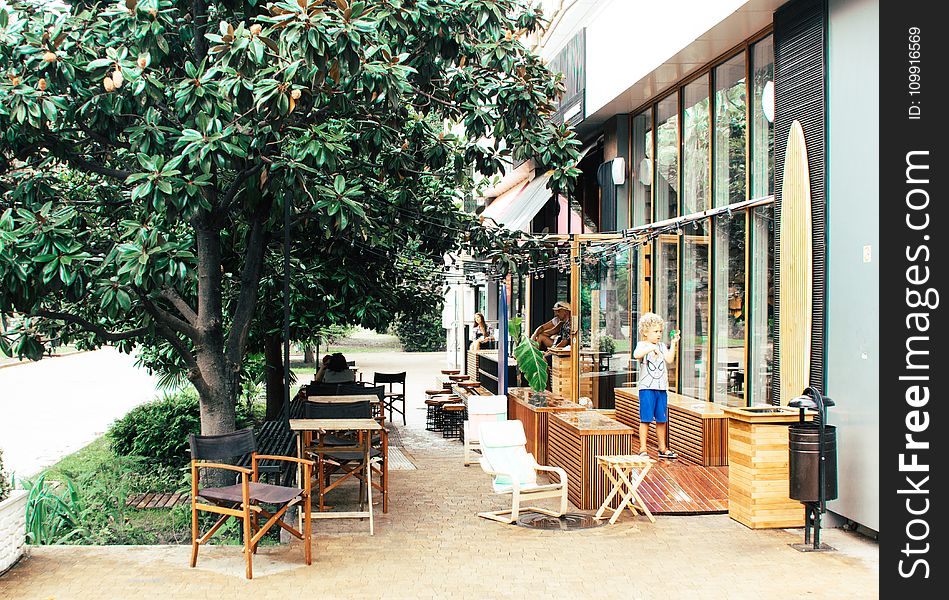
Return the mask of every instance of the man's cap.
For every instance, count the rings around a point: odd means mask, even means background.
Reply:
[[[561,301],[557,301],[553,306],[553,311],[560,310],[564,310],[571,311],[571,306],[567,302]]]

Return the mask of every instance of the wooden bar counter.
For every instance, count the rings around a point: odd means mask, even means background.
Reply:
[[[678,453],[693,462],[705,466],[728,466],[728,416],[720,404],[703,402],[668,391],[669,446]],[[625,424],[638,429],[639,423],[639,410],[638,389],[631,387],[615,388],[616,419]],[[649,442],[658,445],[654,426],[649,428]]]
[[[547,465],[548,458],[547,451],[549,414],[553,412],[574,411],[585,411],[584,407],[570,401],[559,395],[548,391],[542,392],[543,402],[532,402],[531,397],[535,394],[531,388],[516,388],[509,388],[508,395],[508,418],[520,420],[523,424],[527,440],[527,448],[540,465]]]
[[[550,415],[548,426],[548,460],[550,465],[564,468],[568,475],[568,498],[577,507],[584,510],[596,510],[602,503],[613,486],[597,464],[596,455],[624,455],[635,454],[638,450],[636,429],[592,410],[557,412]],[[613,500],[614,507],[619,504],[619,497]]]
[[[728,417],[729,453],[729,464],[728,505],[731,518],[751,528],[778,528],[803,527],[805,517],[804,504],[789,498],[788,425],[800,421],[799,410],[775,406],[757,407],[723,408]],[[806,419],[811,420],[813,415],[807,415]]]

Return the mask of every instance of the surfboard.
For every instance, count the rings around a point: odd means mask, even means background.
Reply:
[[[782,404],[801,394],[809,384],[812,308],[813,262],[811,197],[807,156],[804,133],[800,122],[796,120],[791,125],[785,152],[780,213],[779,318],[779,331],[780,399]]]

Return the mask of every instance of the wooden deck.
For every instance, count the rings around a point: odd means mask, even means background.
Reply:
[[[728,466],[704,466],[691,462],[680,454],[680,458],[673,460],[658,459],[639,488],[640,493],[649,510],[654,514],[678,515],[699,514],[722,514],[728,512]],[[658,449],[650,443],[648,450],[651,457],[655,459]]]

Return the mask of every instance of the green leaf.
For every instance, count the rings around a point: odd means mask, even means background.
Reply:
[[[547,363],[537,343],[532,340],[528,337],[524,337],[519,345],[514,348],[513,353],[517,361],[517,367],[524,375],[533,390],[539,392],[546,389],[548,378],[548,368]]]

